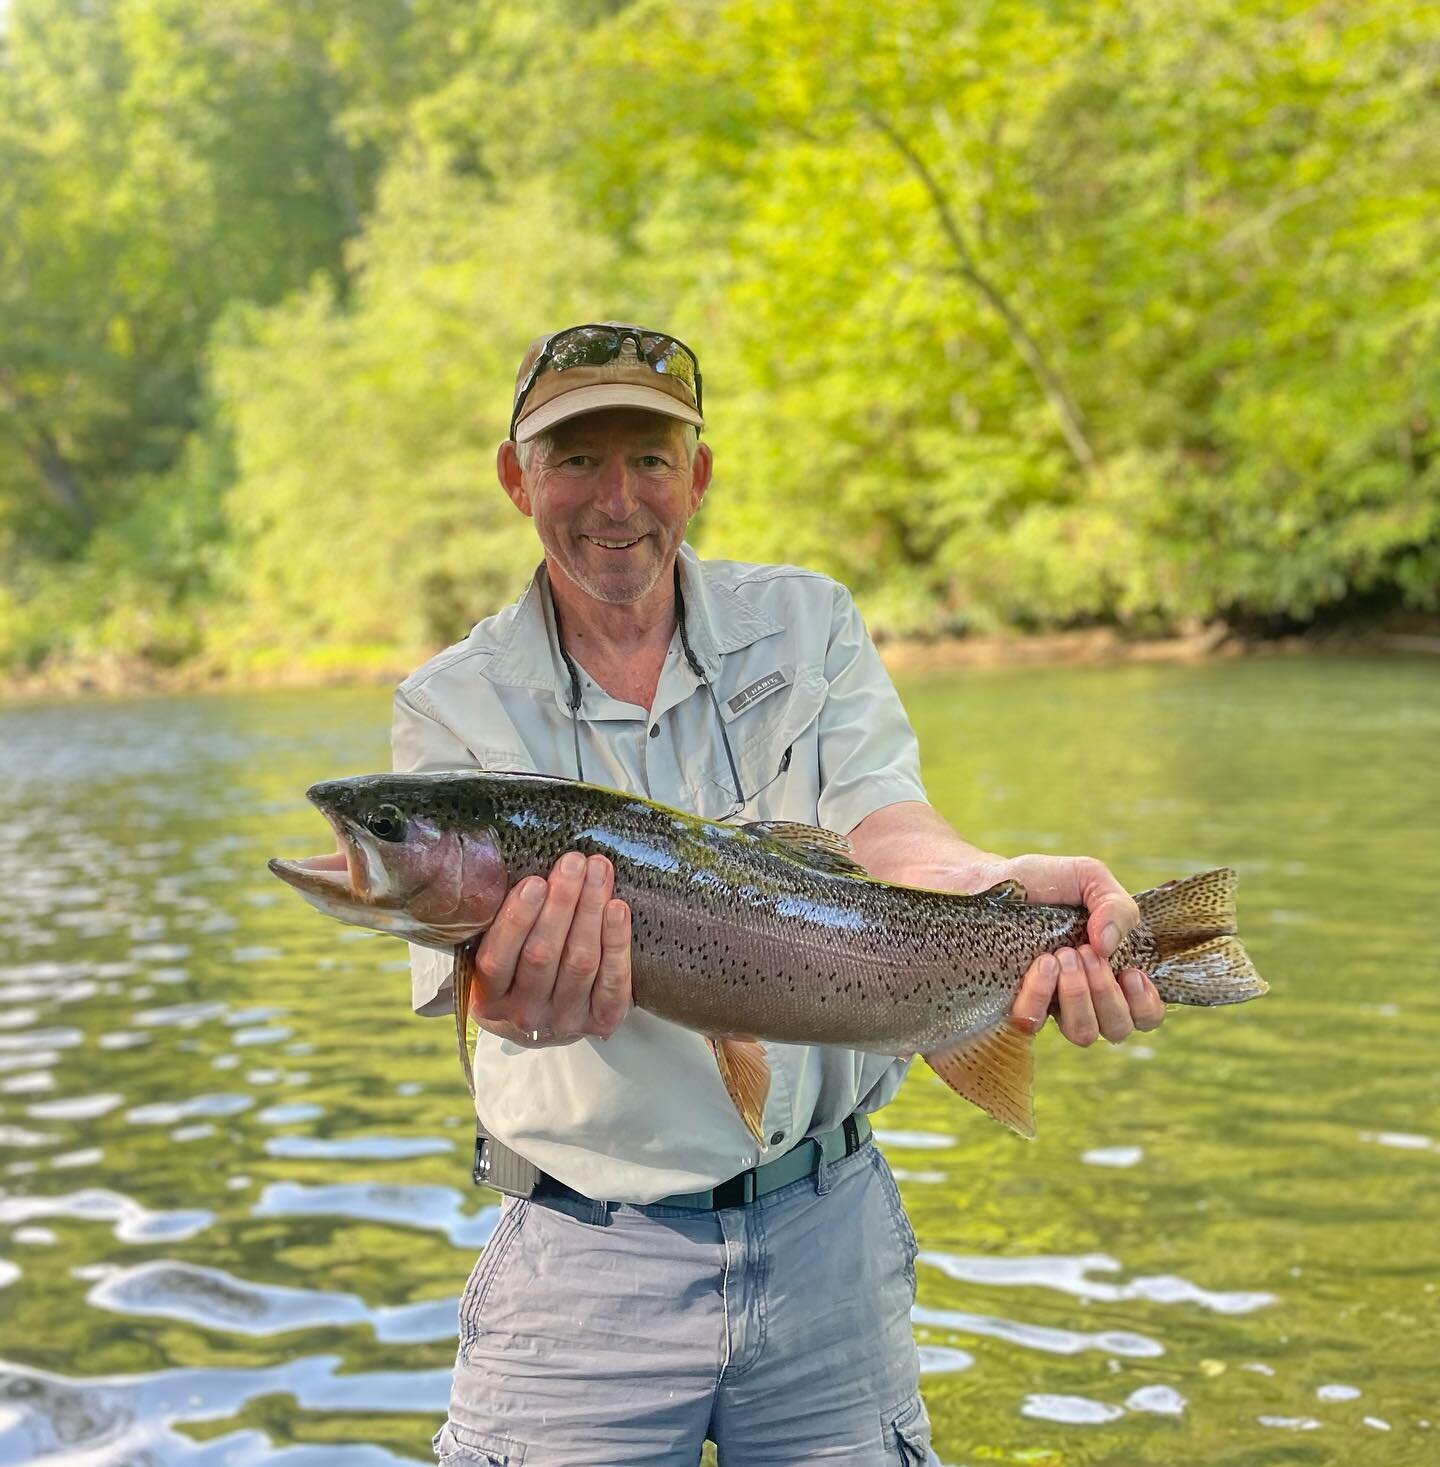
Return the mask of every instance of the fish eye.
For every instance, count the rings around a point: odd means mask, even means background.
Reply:
[[[405,827],[405,819],[403,813],[394,805],[386,804],[378,807],[363,817],[364,824],[371,834],[384,841],[397,842],[402,839]]]

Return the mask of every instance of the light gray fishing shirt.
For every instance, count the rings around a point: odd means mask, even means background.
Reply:
[[[611,1037],[531,1050],[481,1031],[474,1070],[478,1116],[486,1131],[564,1183],[591,1197],[638,1203],[709,1187],[833,1127],[858,1107],[873,1111],[893,1097],[906,1071],[904,1061],[834,1046],[764,1045],[772,1076],[759,1148],[727,1095],[708,1045],[701,1035],[634,1008]],[[734,821],[790,820],[848,833],[873,811],[896,802],[925,799],[914,733],[848,591],[829,577],[791,566],[700,560],[683,545],[679,561],[689,643],[713,685],[747,799]],[[546,571],[542,563],[524,596],[410,675],[396,690],[392,739],[395,770],[404,772],[475,768],[576,776],[568,671],[559,652]],[[578,733],[586,779],[710,818],[724,818],[736,804],[734,786],[711,699],[683,654],[677,629],[650,710],[617,700],[583,674]],[[449,955],[412,945],[413,1003],[422,1015],[453,1012]]]

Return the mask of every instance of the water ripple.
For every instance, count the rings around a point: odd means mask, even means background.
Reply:
[[[310,1356],[266,1368],[183,1368],[131,1376],[67,1377],[0,1360],[0,1467],[40,1464],[70,1467],[129,1467],[144,1461],[196,1467],[354,1467],[412,1467],[412,1461],[367,1445],[273,1448],[265,1434],[251,1429],[200,1442],[173,1428],[179,1423],[216,1421],[232,1417],[250,1401],[269,1396],[291,1396],[300,1410],[318,1413],[425,1413],[441,1419],[448,1403],[451,1370],[339,1373],[340,1356]]]
[[[456,1247],[474,1249],[486,1244],[498,1220],[499,1207],[491,1205],[472,1215],[462,1211],[463,1195],[453,1188],[438,1186],[403,1186],[372,1183],[309,1185],[285,1182],[268,1185],[251,1211],[253,1216],[334,1216],[348,1220],[375,1221],[445,1233]]]
[[[1049,1354],[1072,1355],[1093,1351],[1133,1358],[1155,1358],[1164,1355],[1165,1349],[1159,1342],[1129,1331],[1106,1331],[1088,1333],[1034,1325],[988,1316],[917,1306],[912,1311],[912,1319],[917,1323],[950,1329],[960,1333],[995,1338]]]
[[[64,1218],[115,1223],[114,1234],[121,1242],[134,1243],[187,1239],[204,1230],[214,1221],[214,1213],[200,1209],[165,1211],[152,1211],[130,1198],[104,1189],[86,1189],[58,1195],[0,1198],[0,1223],[24,1223],[36,1218]]]
[[[382,1136],[339,1138],[332,1139],[300,1136],[284,1136],[268,1139],[264,1144],[267,1154],[277,1157],[309,1159],[364,1160],[404,1159],[421,1156],[453,1153],[455,1142],[436,1137],[392,1137]]]
[[[919,1253],[918,1259],[958,1281],[991,1285],[1048,1287],[1075,1297],[1107,1302],[1119,1302],[1138,1299],[1159,1303],[1193,1303],[1221,1314],[1245,1314],[1277,1302],[1275,1295],[1261,1291],[1218,1292],[1206,1290],[1184,1279],[1168,1275],[1140,1276],[1123,1285],[1100,1283],[1084,1276],[1091,1271],[1119,1272],[1122,1264],[1107,1255],[1004,1257],[958,1255],[930,1250]]]

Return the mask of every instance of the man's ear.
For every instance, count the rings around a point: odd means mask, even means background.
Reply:
[[[708,444],[701,443],[697,447],[695,457],[692,464],[692,485],[690,493],[690,514],[693,515],[699,507],[711,479],[713,468],[713,456]]]
[[[517,445],[508,439],[499,446],[496,463],[497,475],[503,488],[516,507],[527,516],[533,516],[532,505],[524,484],[524,475],[518,458]]]

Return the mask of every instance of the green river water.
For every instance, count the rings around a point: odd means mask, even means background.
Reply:
[[[1440,668],[1432,659],[1308,657],[1204,665],[980,672],[904,683],[933,800],[968,837],[997,849],[1095,853],[1134,889],[1225,862],[1240,870],[1241,934],[1273,993],[1236,1010],[1176,1010],[1158,1033],[1081,1052],[1049,1030],[1037,1048],[1037,1142],[1021,1143],[918,1069],[876,1123],[921,1241],[915,1326],[938,1455],[948,1465],[1440,1463],[1440,703]],[[445,1412],[459,1289],[493,1225],[495,1196],[468,1185],[470,1126],[449,1023],[411,1017],[403,948],[322,919],[266,874],[265,858],[324,850],[329,834],[302,794],[313,779],[386,767],[388,695],[368,690],[103,701],[0,709],[0,1405],[0,1463],[356,1466],[431,1461],[428,1439]]]

